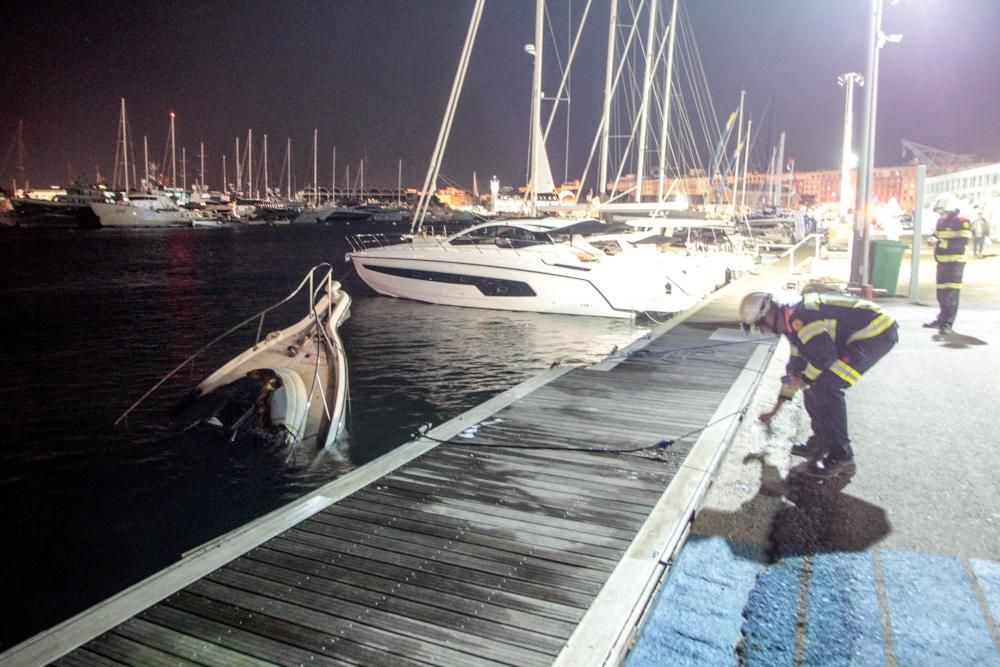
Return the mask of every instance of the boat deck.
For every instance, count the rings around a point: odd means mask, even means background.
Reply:
[[[789,263],[781,262],[722,290],[693,311],[662,326],[645,339],[591,368],[554,368],[280,510],[193,552],[169,569],[0,656],[4,663],[109,664],[365,664],[528,665],[616,663],[624,654],[643,611],[672,554],[683,541],[689,521],[773,351],[773,342],[747,338],[734,325],[737,302],[748,289],[782,282]]]

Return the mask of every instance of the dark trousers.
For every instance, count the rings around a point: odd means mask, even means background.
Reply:
[[[804,403],[811,420],[814,439],[822,445],[834,459],[852,458],[853,454],[848,433],[848,425],[845,390],[852,385],[827,369],[805,390]],[[894,325],[878,336],[849,345],[841,358],[860,375],[872,368],[898,342],[898,325]]]
[[[937,286],[937,298],[939,305],[938,323],[942,325],[953,326],[957,314],[965,264],[964,262],[938,262],[936,278]]]
[[[973,255],[976,257],[981,257],[983,253],[985,241],[985,236],[973,236]]]

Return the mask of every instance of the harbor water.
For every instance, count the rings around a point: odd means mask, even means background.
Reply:
[[[0,296],[3,306],[0,400],[0,480],[5,546],[0,587],[5,622],[0,625],[0,651],[79,612],[178,560],[187,551],[282,505],[405,442],[424,424],[439,424],[553,365],[590,364],[645,333],[646,327],[629,321],[452,308],[395,300],[374,295],[350,270],[344,231],[329,225],[168,230],[0,230]],[[112,426],[117,417],[163,375],[218,334],[291,293],[311,266],[329,261],[353,298],[352,317],[340,328],[350,367],[350,434],[335,453],[239,445],[204,433],[166,434],[162,414],[203,376],[253,342],[252,338],[213,348],[195,370],[168,384],[122,426]],[[267,322],[269,331],[304,315],[305,301],[285,322]]]

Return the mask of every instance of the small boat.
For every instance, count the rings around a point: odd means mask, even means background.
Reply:
[[[180,364],[123,413],[115,423],[121,423],[142,402],[165,382],[191,363],[204,352],[235,332],[253,324],[258,329],[257,342],[206,377],[171,412],[172,425],[179,431],[205,427],[222,432],[232,441],[265,442],[292,447],[300,444],[332,448],[345,429],[348,382],[346,355],[337,328],[349,317],[350,297],[333,278],[331,266],[323,264],[312,268],[295,290],[281,301],[242,322],[218,337]],[[265,316],[304,293],[309,296],[309,308],[305,317],[290,326],[261,337]]]

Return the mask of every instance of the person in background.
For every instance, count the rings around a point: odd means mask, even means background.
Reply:
[[[823,478],[852,475],[856,469],[849,437],[845,390],[852,386],[898,342],[898,324],[874,302],[851,296],[811,293],[786,304],[769,292],[752,292],[743,298],[739,308],[740,321],[747,327],[754,327],[763,332],[784,335],[790,343],[791,353],[781,391],[773,409],[759,416],[764,423],[769,423],[785,401],[790,400],[799,388],[805,389],[804,403],[811,420],[813,434],[807,441],[793,446],[791,453],[811,460],[804,470],[807,475]]]
[[[941,334],[951,333],[957,315],[966,259],[966,249],[969,241],[973,236],[969,220],[960,214],[960,203],[953,198],[937,204],[934,209],[940,215],[930,242],[934,247],[934,255],[937,266],[936,278],[939,313],[935,319],[922,325],[926,328],[937,328]]]
[[[990,235],[989,225],[982,211],[979,211],[976,219],[972,222],[973,256],[976,258],[982,258],[984,249],[985,241]]]

